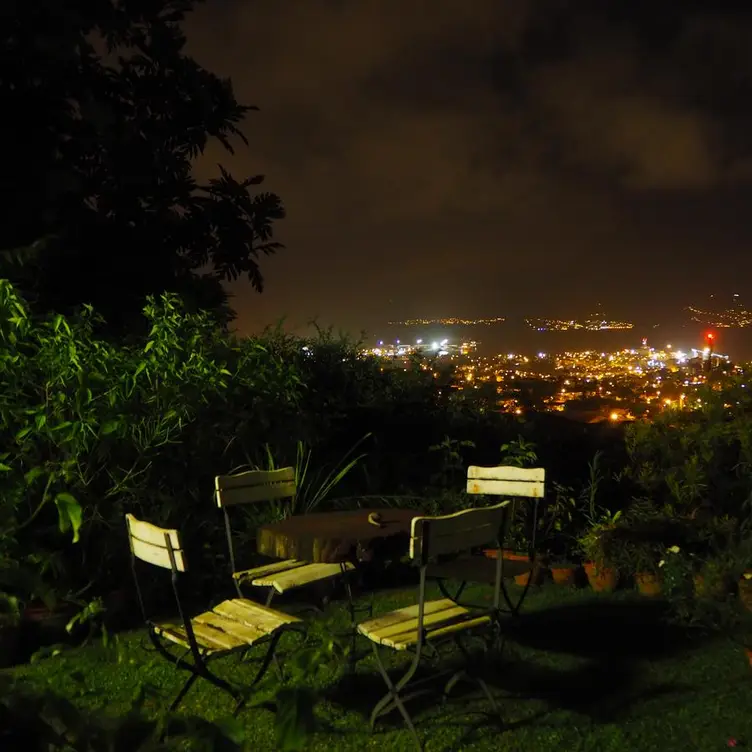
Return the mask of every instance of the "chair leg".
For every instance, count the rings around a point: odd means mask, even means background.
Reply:
[[[195,682],[199,677],[199,673],[192,673],[188,678],[179,692],[169,707],[168,712],[173,713],[177,708]]]
[[[268,670],[272,662],[276,657],[275,653],[277,645],[283,632],[279,631],[275,633],[270,641],[269,646],[255,677],[249,686],[249,690],[256,686],[264,676]]]
[[[419,653],[415,658],[405,675],[395,684],[390,678],[382,661],[376,643],[372,644],[377,666],[388,688],[388,693],[375,705],[370,718],[370,725],[372,732],[377,718],[386,712],[394,706],[398,709],[416,743],[418,750],[422,750],[423,746],[418,735],[412,720],[405,707],[399,694],[412,678],[417,670],[419,659]]]
[[[267,597],[265,601],[265,607],[269,607],[273,599],[276,592],[274,588],[275,587],[269,587],[268,590]]]
[[[347,673],[350,677],[355,674],[357,659],[356,653],[357,639],[357,634],[356,611],[350,577],[350,572],[343,563],[341,566],[343,584],[347,600],[347,606],[350,619],[350,627],[349,631],[350,643],[350,649],[347,668]]]
[[[272,661],[278,641],[282,635],[281,631],[275,633],[270,642],[269,648],[253,681],[245,693],[242,693],[228,682],[212,673],[206,664],[206,659],[202,657],[196,657],[196,663],[187,662],[183,657],[177,657],[168,650],[153,631],[149,629],[149,636],[156,650],[178,668],[192,672],[190,676],[169,708],[170,713],[174,711],[198,678],[204,678],[215,686],[231,695],[236,702],[234,713],[236,715],[245,703],[249,693],[265,675]]]
[[[455,642],[462,653],[465,660],[465,667],[453,675],[447,683],[444,690],[444,697],[448,696],[452,689],[460,679],[467,678],[477,684],[491,704],[496,714],[500,710],[497,703],[486,682],[479,674],[475,668],[472,657],[466,646],[463,642],[461,636],[455,636]]]

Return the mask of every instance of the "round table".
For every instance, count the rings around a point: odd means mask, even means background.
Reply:
[[[296,559],[314,563],[341,563],[351,561],[369,562],[376,558],[385,559],[400,557],[408,553],[412,518],[423,515],[420,511],[405,509],[359,509],[355,510],[314,513],[289,517],[281,521],[260,526],[257,535],[257,549],[260,554],[279,559]],[[369,515],[380,514],[380,526],[369,523]]]

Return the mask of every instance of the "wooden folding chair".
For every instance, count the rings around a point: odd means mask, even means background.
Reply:
[[[460,678],[469,678],[478,685],[497,711],[497,705],[487,685],[473,666],[470,654],[462,638],[469,633],[485,633],[489,638],[487,645],[492,644],[496,629],[500,601],[502,566],[499,532],[505,508],[510,503],[506,501],[494,506],[480,509],[470,509],[444,516],[413,518],[411,528],[410,559],[421,567],[417,605],[399,609],[363,622],[358,627],[359,633],[371,641],[379,670],[389,691],[374,707],[370,720],[372,730],[379,717],[397,707],[420,749],[422,745],[404,702],[407,698],[400,694],[409,686],[413,689],[427,682],[435,683],[435,677],[412,682],[426,648],[435,655],[440,644],[453,640],[465,657],[465,665],[449,679],[444,688],[445,696]],[[496,573],[493,603],[489,607],[470,609],[459,605],[449,599],[425,601],[428,564],[437,557],[458,553],[492,542],[496,545],[499,555],[495,563]],[[380,656],[379,646],[413,653],[413,659],[405,675],[396,683],[392,681]]]
[[[533,501],[532,527],[529,551],[529,561],[523,562],[502,560],[501,593],[509,613],[518,616],[532,582],[532,575],[514,604],[506,586],[506,580],[520,574],[534,571],[536,554],[535,545],[539,504],[545,493],[545,468],[521,468],[513,466],[481,467],[469,466],[467,477],[467,494],[484,495],[509,498],[511,502],[504,512],[500,534],[502,547],[508,539],[511,525],[518,513],[521,498]],[[443,595],[458,603],[468,583],[493,584],[496,574],[496,563],[484,556],[478,554],[430,564],[428,576],[436,580]],[[447,584],[449,580],[459,581],[459,587],[453,595],[448,592]]]
[[[237,571],[232,531],[228,510],[230,506],[290,499],[294,497],[297,491],[294,468],[288,467],[270,471],[249,471],[233,475],[215,476],[215,501],[224,513],[226,534],[233,580],[239,596],[243,596],[241,585],[268,588],[266,606],[270,604],[276,592],[280,594],[314,583],[334,578],[354,568],[352,563],[320,564],[291,559],[277,561],[245,570]]]
[[[290,629],[302,632],[303,622],[296,617],[276,611],[246,599],[225,600],[209,611],[187,619],[181,601],[178,584],[178,574],[186,572],[186,561],[178,530],[160,528],[127,514],[126,519],[130,545],[133,574],[140,606],[150,639],[157,651],[177,667],[189,671],[190,675],[168,710],[174,711],[198,678],[203,678],[232,696],[236,702],[235,713],[239,711],[249,693],[265,675],[273,659],[277,644],[282,634]],[[174,622],[155,622],[148,617],[140,587],[137,569],[137,560],[171,571],[172,586],[179,618]],[[208,662],[233,652],[244,651],[263,641],[268,641],[268,649],[250,686],[243,692],[209,671]],[[176,655],[168,648],[175,645],[185,648],[181,655]],[[189,653],[192,659],[186,660]]]

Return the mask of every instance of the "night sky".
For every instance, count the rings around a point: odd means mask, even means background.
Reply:
[[[267,289],[259,296],[245,282],[232,285],[240,332],[251,332],[286,315],[291,329],[313,320],[356,331],[401,317],[581,315],[601,300],[609,314],[641,319],[674,315],[682,306],[738,292],[752,308],[752,259],[752,3],[595,0],[538,2],[522,0],[209,0],[187,22],[188,53],[219,75],[232,77],[238,100],[261,107],[245,124],[251,147],[231,157],[213,148],[196,168],[200,178],[212,173],[218,160],[240,175],[262,172],[268,177],[264,188],[280,193],[289,214],[276,231],[286,249],[261,262]]]

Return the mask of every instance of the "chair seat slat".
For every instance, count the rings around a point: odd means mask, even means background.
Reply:
[[[418,628],[418,606],[411,606],[361,623],[358,628],[359,632],[371,641],[399,650],[403,650],[417,643],[419,635]],[[478,615],[448,599],[425,602],[424,625],[426,639],[431,640],[462,630],[478,627],[490,623],[490,616],[485,614]]]
[[[294,568],[284,572],[254,579],[251,584],[257,586],[273,587],[277,592],[281,594],[289,590],[340,576],[343,570],[341,564],[308,564],[304,566]],[[343,566],[350,571],[354,568],[352,564],[348,563]]]

